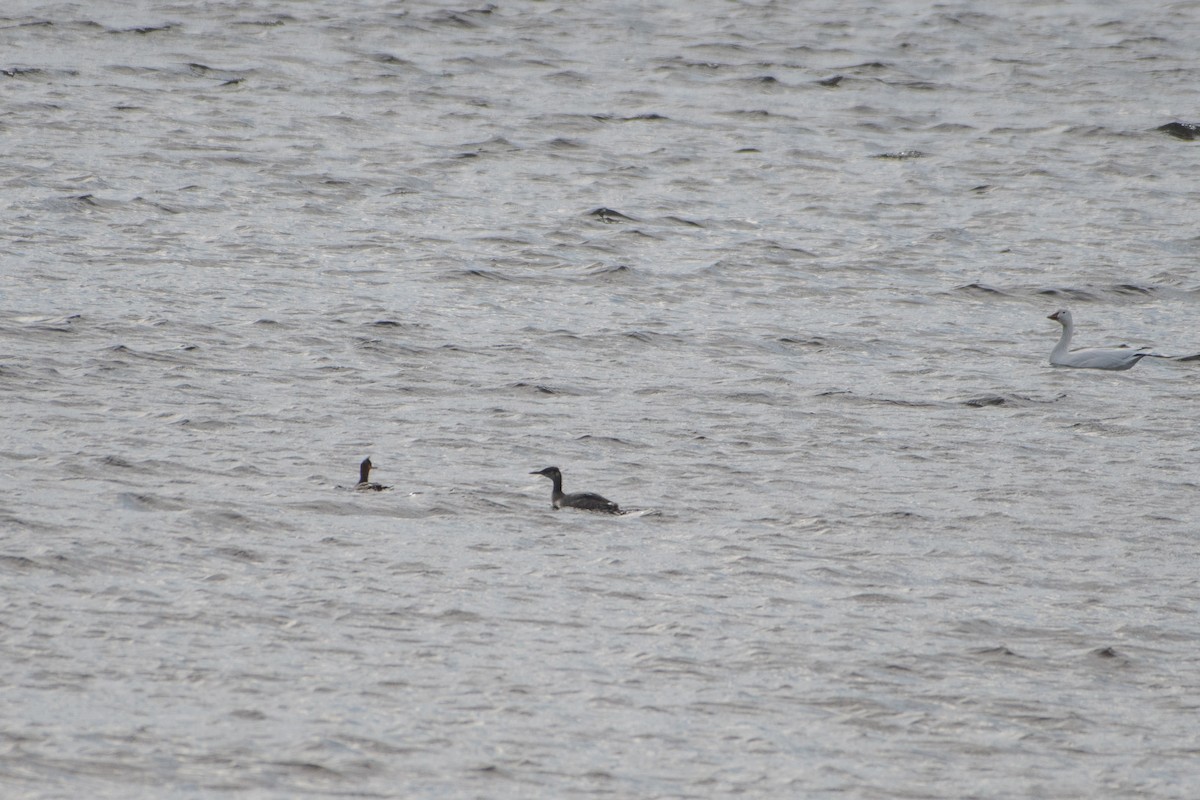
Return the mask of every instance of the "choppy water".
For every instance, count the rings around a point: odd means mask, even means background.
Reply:
[[[1194,122],[1200,4],[820,2],[497,3],[370,2],[16,3],[0,12],[4,226],[0,233],[0,529],[0,792],[5,797],[1034,797],[1190,798],[1200,780],[1197,365],[1154,361],[1122,374],[1051,369],[1045,360],[1060,330],[1045,315],[1070,305],[1084,345],[1127,340],[1173,354],[1200,351],[1196,145],[1154,130],[1171,121]],[[529,471],[558,464],[570,490],[594,490],[643,513],[618,518],[549,509],[549,483]],[[368,453],[390,493],[347,492]]]

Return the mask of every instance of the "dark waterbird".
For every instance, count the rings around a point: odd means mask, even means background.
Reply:
[[[378,483],[369,482],[369,474],[373,466],[369,456],[360,463],[360,480],[354,488],[359,491],[380,491],[392,488]]]
[[[557,510],[566,507],[615,514],[622,513],[617,504],[597,494],[589,492],[565,494],[562,489],[562,475],[559,468],[551,466],[538,471],[530,472],[534,475],[541,475],[550,479],[553,483],[551,499],[553,508]]]

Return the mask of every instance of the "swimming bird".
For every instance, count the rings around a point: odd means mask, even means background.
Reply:
[[[551,499],[553,508],[557,510],[565,507],[616,514],[622,513],[617,504],[595,493],[579,493],[565,494],[562,489],[562,475],[559,468],[551,466],[538,471],[531,472],[532,475],[542,475],[552,480],[553,484]]]
[[[369,473],[373,466],[369,456],[360,463],[360,480],[354,488],[359,491],[380,491],[392,488],[389,486],[385,486],[378,483],[369,482]]]
[[[1145,357],[1164,357],[1150,352],[1145,348],[1130,348],[1125,346],[1100,348],[1087,348],[1071,351],[1069,349],[1074,330],[1072,315],[1069,310],[1060,309],[1047,317],[1063,325],[1062,336],[1050,355],[1050,364],[1056,366],[1110,370],[1116,371],[1129,370]]]

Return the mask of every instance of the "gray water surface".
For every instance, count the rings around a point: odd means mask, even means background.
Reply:
[[[1061,329],[1045,315],[1071,307],[1081,345],[1126,342],[1176,356],[1200,351],[1196,144],[1155,130],[1172,121],[1195,122],[1200,4],[1182,3],[634,2],[43,3],[15,0],[1,11],[0,382],[4,422],[0,445],[0,792],[5,798],[258,797],[1192,798],[1200,781],[1198,364],[1149,359],[1127,373],[1051,369],[1046,359]],[[559,465],[570,491],[598,491],[636,513],[616,517],[550,509],[550,483],[529,471]],[[367,454],[389,492],[350,491]]]

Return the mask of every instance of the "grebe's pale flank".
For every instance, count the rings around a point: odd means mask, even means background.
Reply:
[[[588,492],[567,494],[562,491],[562,475],[559,468],[551,466],[529,474],[547,476],[553,483],[551,499],[553,508],[557,510],[565,507],[616,514],[622,513],[617,504],[597,494]]]

